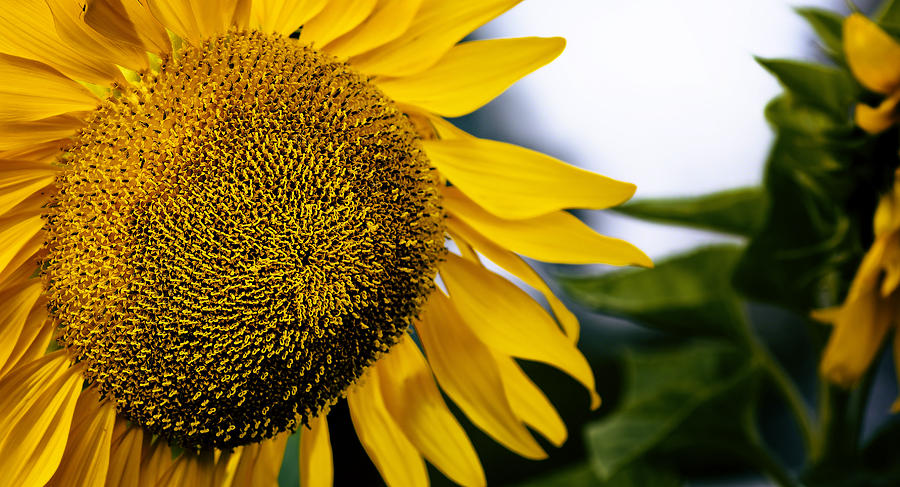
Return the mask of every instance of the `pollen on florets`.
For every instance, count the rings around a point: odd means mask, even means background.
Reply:
[[[151,431],[187,448],[227,448],[268,438],[295,427],[334,403],[371,362],[398,340],[428,295],[443,251],[443,220],[436,180],[414,130],[402,112],[370,83],[345,64],[289,39],[255,33],[231,33],[182,50],[140,81],[120,89],[89,117],[86,126],[60,159],[65,166],[48,210],[48,253],[43,266],[51,316],[59,330],[59,342],[86,366],[85,376],[114,401],[122,414]]]

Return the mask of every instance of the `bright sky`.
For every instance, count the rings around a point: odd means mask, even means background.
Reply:
[[[480,31],[478,37],[561,36],[568,38],[568,49],[557,61],[521,82],[484,110],[494,127],[482,136],[507,139],[542,150],[567,161],[638,185],[637,198],[696,194],[760,182],[772,135],[763,117],[763,107],[780,89],[776,81],[754,61],[754,56],[810,58],[816,47],[812,30],[792,9],[798,5],[846,10],[844,0],[808,0],[804,2],[781,0],[650,0],[627,2],[592,0],[527,0]],[[631,240],[656,257],[717,239],[699,232],[683,233],[603,215],[594,222],[603,232]]]

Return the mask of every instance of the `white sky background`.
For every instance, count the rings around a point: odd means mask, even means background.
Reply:
[[[528,77],[483,110],[492,127],[479,135],[489,138],[503,138],[553,154],[571,163],[639,185],[636,198],[691,195],[758,183],[773,136],[762,115],[765,104],[782,90],[772,76],[755,62],[754,57],[812,58],[816,49],[814,33],[793,10],[797,5],[846,10],[844,0],[618,0],[527,0],[476,33],[481,38],[529,36],[564,36],[569,47],[557,61]],[[655,258],[722,238],[706,233],[665,228],[599,212],[591,224],[605,233],[630,240]]]

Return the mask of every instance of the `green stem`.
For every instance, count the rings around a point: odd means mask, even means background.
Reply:
[[[822,439],[822,443],[816,452],[810,452],[809,457],[809,464],[814,465],[818,463],[821,459],[828,447],[826,443],[828,438],[828,429],[833,420],[833,413],[832,386],[825,378],[820,375],[818,381],[818,392],[817,396],[818,408],[818,413],[817,415],[819,424],[818,437]]]
[[[823,377],[820,394],[820,437],[823,441],[818,456],[810,457],[810,464],[814,465],[819,464],[829,465],[837,462],[846,463],[854,461],[859,454],[860,437],[867,404],[877,370],[877,365],[873,364],[860,380],[856,387],[851,391],[847,391],[837,386],[831,385]]]
[[[738,452],[741,455],[773,481],[782,487],[802,487],[802,485],[780,461],[773,456],[763,442],[756,427],[754,418],[750,415],[745,415],[743,422],[743,428],[745,432],[749,448],[745,448]]]
[[[746,333],[746,340],[753,354],[757,358],[777,389],[783,397],[798,424],[808,457],[816,458],[820,455],[821,443],[818,433],[814,425],[808,408],[804,399],[794,383],[781,366],[757,337],[748,329]]]

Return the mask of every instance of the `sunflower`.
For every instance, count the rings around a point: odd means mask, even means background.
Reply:
[[[345,397],[358,438],[388,485],[426,485],[425,459],[459,485],[486,483],[474,448],[443,400],[442,390],[476,426],[504,446],[528,459],[546,456],[528,426],[557,446],[566,439],[566,428],[541,390],[524,374],[515,359],[544,362],[582,382],[594,408],[599,404],[591,368],[577,349],[578,322],[521,256],[559,264],[652,265],[644,254],[626,242],[596,234],[564,209],[604,209],[629,199],[635,188],[520,147],[473,137],[443,119],[475,111],[523,76],[555,59],[565,47],[562,38],[499,39],[459,43],[464,36],[519,2],[510,0],[9,0],[0,11],[0,294],[4,316],[0,354],[0,469],[9,485],[267,485],[275,483],[289,432],[301,430],[299,462],[303,486],[330,485],[333,471],[327,417],[330,407]],[[518,287],[483,266],[487,258],[545,296],[552,315]]]
[[[873,221],[874,241],[862,259],[845,300],[840,307],[814,312],[814,317],[835,326],[824,353],[820,366],[821,374],[833,382],[846,387],[854,386],[868,369],[891,330],[897,328],[900,309],[900,209],[900,173],[895,173],[892,187],[878,202]],[[855,13],[846,18],[843,25],[844,52],[850,69],[857,80],[867,89],[885,97],[877,108],[861,102],[856,105],[855,118],[856,124],[870,134],[878,134],[898,123],[897,106],[900,101],[900,45],[876,24],[861,14]],[[894,360],[900,365],[900,333],[894,332]],[[900,399],[893,406],[893,411],[900,411]]]

